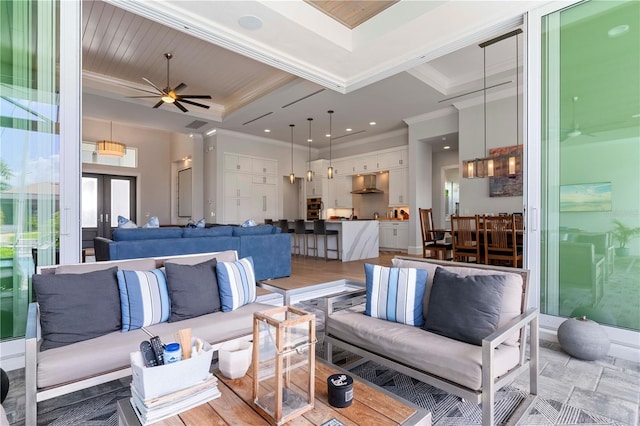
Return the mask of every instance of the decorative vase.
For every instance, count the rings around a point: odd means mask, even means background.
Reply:
[[[558,340],[563,350],[573,357],[590,361],[604,358],[608,353],[610,346],[610,341],[604,328],[597,323],[586,318],[586,315],[579,318],[572,318],[568,319],[561,324],[557,331]]]
[[[224,376],[230,379],[236,379],[244,376],[246,373],[251,363],[252,357],[252,342],[241,342],[235,341],[223,344],[218,351],[218,357],[219,369]]]

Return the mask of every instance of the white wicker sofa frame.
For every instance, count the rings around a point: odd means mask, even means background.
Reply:
[[[537,391],[539,345],[538,326],[539,312],[537,308],[526,309],[528,293],[528,271],[521,269],[460,263],[399,256],[395,256],[394,264],[400,266],[410,266],[428,270],[431,278],[437,266],[452,269],[464,268],[462,275],[474,275],[474,270],[493,271],[500,273],[516,273],[522,277],[522,288],[520,313],[505,324],[499,324],[498,329],[482,340],[481,357],[477,346],[457,341],[410,326],[372,318],[358,312],[347,313],[354,327],[351,335],[349,325],[340,324],[335,320],[342,313],[335,309],[338,303],[365,294],[367,290],[358,290],[328,298],[325,307],[325,331],[326,359],[332,363],[333,346],[341,348],[462,398],[482,405],[482,425],[493,425],[495,392],[512,381],[528,368],[530,375],[529,395],[512,415],[511,420],[518,418],[533,401]],[[468,362],[470,357],[480,364],[473,367],[481,369],[481,384],[479,389],[474,389],[440,376],[436,366],[430,372],[428,362],[418,361],[399,361],[398,347],[390,344],[385,348],[381,341],[388,340],[384,336],[394,337],[406,331],[414,337],[407,343],[412,351],[419,351],[422,360],[432,360],[431,366],[438,356],[434,351],[443,351],[442,347],[446,345],[458,345],[459,362]],[[510,338],[516,345],[508,349],[519,353],[516,365],[500,373],[496,371],[506,369],[501,363],[497,349]],[[376,330],[376,335],[368,335],[356,332],[356,322],[367,325],[377,322],[367,330]],[[439,362],[456,365],[456,354],[447,355],[446,359]],[[426,333],[440,340],[445,345],[435,345],[426,336],[419,333]],[[526,358],[527,327],[530,331],[530,356]],[[427,291],[431,290],[432,277],[427,286]],[[459,344],[468,346],[460,348]],[[408,330],[402,327],[413,328]]]
[[[124,333],[117,331],[106,335],[41,352],[39,348],[41,341],[41,329],[38,303],[29,304],[25,343],[25,372],[26,402],[25,425],[37,425],[37,403],[56,397],[118,379],[131,376],[129,353],[137,350],[140,341],[149,339],[142,329],[138,329]],[[175,332],[182,328],[192,328],[194,335],[207,340],[215,351],[222,344],[233,340],[244,341],[251,340],[253,335],[252,326],[253,312],[268,309],[275,305],[282,305],[282,296],[258,287],[258,301],[226,313],[218,312],[176,322],[155,324],[147,328],[150,332],[159,336],[162,341],[171,341]],[[215,257],[219,262],[238,260],[237,251],[230,250],[223,252],[111,261],[70,265],[60,265],[39,267],[37,273],[47,274],[57,273],[82,273],[117,266],[122,269],[148,270],[163,266],[165,259],[184,264],[196,264]],[[72,379],[62,379],[65,370],[70,372]]]

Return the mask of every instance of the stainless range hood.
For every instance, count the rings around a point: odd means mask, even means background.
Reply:
[[[364,182],[364,186],[362,188],[355,190],[350,193],[354,194],[370,194],[381,193],[385,192],[376,188],[376,175],[363,175]]]

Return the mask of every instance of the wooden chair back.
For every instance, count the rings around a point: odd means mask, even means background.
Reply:
[[[518,262],[522,259],[522,255],[518,248],[517,241],[517,227],[514,214],[506,216],[490,216],[484,217],[483,222],[484,227],[483,231],[484,235],[483,242],[485,263],[489,264],[494,260],[505,262],[511,266],[518,267]]]
[[[472,216],[458,216],[452,215],[451,220],[453,252],[453,257],[454,261],[462,261],[469,262],[471,258],[474,258],[476,263],[480,263],[481,259],[480,244],[480,223],[478,215]]]

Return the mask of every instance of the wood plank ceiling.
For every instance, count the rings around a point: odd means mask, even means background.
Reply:
[[[346,1],[326,0],[305,0],[305,2],[313,6],[333,19],[350,29],[353,29],[385,10],[399,1],[399,0],[384,1],[382,0],[371,1],[351,0]]]

